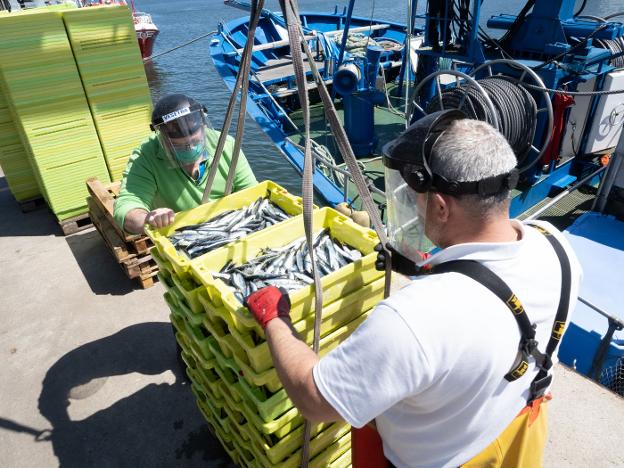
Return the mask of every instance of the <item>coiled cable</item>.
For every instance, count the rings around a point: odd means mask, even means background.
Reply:
[[[616,68],[623,68],[624,66],[624,46],[624,37],[620,37],[613,39],[596,39],[595,41],[598,46],[605,49],[609,50],[614,57],[610,62],[611,65]]]
[[[531,161],[528,165],[526,160],[531,149],[537,126],[537,104],[528,90],[511,78],[503,76],[490,76],[477,81],[488,95],[494,106],[501,133],[505,136],[516,156],[519,167],[525,170],[532,166],[537,160]],[[483,95],[474,86],[463,85],[444,90],[441,95],[442,107],[440,103],[440,95],[438,94],[432,99],[427,107],[426,112],[430,113],[438,110],[454,108],[462,110],[470,118],[487,122],[491,124],[495,121],[487,105]]]

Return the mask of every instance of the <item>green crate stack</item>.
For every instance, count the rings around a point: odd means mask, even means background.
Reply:
[[[159,277],[166,290],[165,297],[171,312],[170,318],[176,329],[176,338],[180,344],[199,409],[208,421],[213,432],[236,463],[242,466],[279,467],[300,467],[303,441],[303,418],[288,397],[277,375],[263,332],[225,284],[211,277],[209,271],[218,271],[230,260],[240,264],[252,258],[264,247],[277,248],[303,236],[302,218],[298,216],[190,261],[190,268],[182,270],[153,249],[152,254],[159,267]],[[372,231],[356,225],[351,220],[332,209],[315,210],[313,218],[314,230],[328,229],[332,237],[360,250],[362,258],[322,278],[324,297],[320,344],[320,355],[327,353],[350,335],[366,318],[372,309],[383,296],[384,275],[374,269],[376,237]],[[310,466],[351,466],[349,426],[341,422],[313,425],[310,447]],[[293,325],[303,339],[310,344],[313,338],[313,298],[310,287],[291,293]]]
[[[55,11],[43,11],[31,14],[4,16],[0,18],[0,66],[3,88],[15,124],[28,154],[30,163],[41,190],[48,204],[60,221],[85,212],[87,192],[85,180],[91,176],[105,182],[110,180],[98,138],[62,19],[62,13]]]
[[[18,131],[11,116],[8,104],[0,86],[0,164],[11,192],[17,201],[21,202],[40,197],[40,193],[36,179],[29,162],[27,153],[20,139]]]
[[[110,174],[112,180],[116,181],[121,179],[128,159],[134,149],[150,135],[151,97],[130,11],[125,5],[117,7],[97,7],[77,9],[63,13],[63,19],[85,90]]]

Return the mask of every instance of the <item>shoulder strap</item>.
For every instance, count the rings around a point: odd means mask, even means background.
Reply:
[[[450,272],[454,272],[462,274],[481,284],[497,296],[511,311],[521,332],[518,356],[510,371],[505,375],[505,379],[511,382],[523,376],[528,369],[528,356],[533,355],[537,362],[543,362],[545,357],[537,348],[537,342],[535,338],[535,329],[532,325],[524,308],[518,298],[500,277],[479,262],[471,260],[455,260],[436,265],[430,270],[429,274],[436,274]]]
[[[546,388],[550,385],[553,376],[548,373],[552,365],[552,356],[563,334],[568,312],[570,297],[571,271],[569,259],[562,245],[551,233],[539,226],[532,225],[544,235],[554,248],[562,268],[562,284],[559,303],[548,344],[545,353],[541,353],[538,349],[538,344],[535,338],[535,326],[531,324],[527,314],[519,299],[499,276],[477,261],[469,260],[455,260],[436,265],[426,273],[433,274],[455,272],[465,275],[484,286],[497,296],[511,311],[517,323],[521,333],[518,356],[510,371],[505,375],[505,379],[511,382],[523,376],[528,369],[529,356],[533,356],[537,366],[540,370],[532,382],[530,388],[529,403],[542,396]]]
[[[564,248],[554,235],[542,227],[534,224],[529,224],[546,237],[554,249],[561,265],[562,275],[560,298],[550,337],[546,349],[546,354],[548,357],[547,365],[541,368],[531,385],[531,394],[534,398],[539,398],[550,384],[552,380],[552,374],[547,373],[552,366],[552,362],[551,358],[563,335],[567,318],[570,302],[571,276],[571,268],[569,258]]]

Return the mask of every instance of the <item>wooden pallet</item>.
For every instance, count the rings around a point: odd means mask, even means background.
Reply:
[[[157,279],[158,268],[150,253],[151,241],[147,236],[129,235],[119,228],[115,222],[113,215],[114,200],[119,192],[119,182],[105,185],[95,179],[89,179],[86,184],[91,195],[87,200],[90,216],[95,226],[102,238],[128,278],[136,280],[142,288],[150,287]]]
[[[33,211],[39,208],[39,207],[46,206],[45,200],[41,197],[36,197],[28,200],[18,201],[19,206],[22,213],[28,213]]]
[[[99,207],[102,214],[107,220],[108,224],[128,246],[130,252],[139,255],[148,253],[152,246],[151,240],[146,235],[134,235],[128,234],[121,229],[116,223],[113,215],[114,205],[114,199],[119,195],[120,182],[115,182],[105,185],[97,179],[92,178],[87,180],[87,187],[90,194]]]
[[[89,213],[84,213],[58,222],[63,232],[65,236],[76,233],[89,228],[93,225]]]

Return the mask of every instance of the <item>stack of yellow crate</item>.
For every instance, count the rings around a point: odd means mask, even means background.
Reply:
[[[59,221],[86,212],[86,192],[84,180],[94,176],[107,181],[109,177],[103,158],[100,145],[64,26],[61,12],[48,11],[39,13],[3,16],[0,20],[0,67],[4,94],[7,99],[15,123],[44,197]]]
[[[228,263],[242,264],[257,256],[262,249],[282,247],[304,236],[303,217],[297,216],[223,247],[191,260],[176,252],[166,238],[180,227],[209,219],[228,209],[236,209],[254,202],[259,192],[257,186],[177,216],[174,226],[148,232],[155,245],[152,254],[159,266],[159,278],[167,290],[165,298],[171,310],[171,319],[177,331],[176,337],[181,346],[197,404],[226,450],[236,462],[243,466],[282,467],[300,467],[303,442],[303,418],[287,396],[274,367],[263,332],[246,309],[223,282],[212,275]],[[360,251],[362,258],[331,273],[322,278],[323,296],[320,349],[321,356],[339,344],[365,320],[369,312],[383,296],[384,277],[373,267],[376,258],[374,247],[378,241],[374,232],[357,225],[349,218],[329,208],[314,211],[313,224],[315,234],[327,228],[331,237]],[[350,427],[344,423],[325,423],[313,425],[310,449],[310,466],[350,466]],[[307,343],[312,344],[314,317],[314,297],[312,286],[290,292],[292,321],[295,328]],[[280,194],[282,200],[288,200],[282,188],[269,190],[265,183],[259,185],[269,198],[283,208],[293,208],[293,204],[282,202],[275,195]],[[291,214],[298,214],[302,210],[286,209]]]
[[[137,42],[135,29],[129,9],[124,6],[86,8],[65,12],[63,18],[69,38],[102,147],[112,181],[120,180],[128,158],[134,149],[150,135],[151,99],[143,63]]]
[[[0,16],[0,162],[12,192],[19,202],[42,195],[60,221],[87,212],[85,180],[93,176],[105,183],[111,180],[120,180],[129,156],[149,134],[151,99],[130,10],[125,6],[114,7],[72,8],[68,5],[15,12]]]
[[[30,166],[26,151],[20,139],[18,131],[11,117],[7,102],[0,87],[0,163],[10,189],[17,201],[24,202],[39,197],[40,193],[35,176]]]

